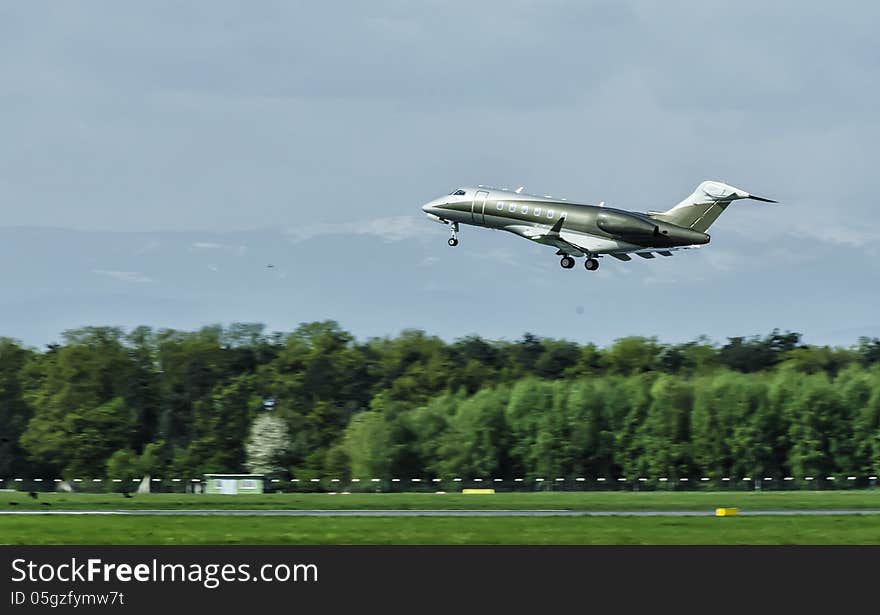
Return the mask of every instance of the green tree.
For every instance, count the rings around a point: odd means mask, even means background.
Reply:
[[[576,362],[567,369],[565,373],[565,377],[574,377],[596,375],[602,373],[604,370],[605,361],[602,353],[593,343],[589,343],[579,348],[579,355]]]
[[[441,452],[443,460],[440,464],[444,477],[481,478],[488,479],[498,477],[508,466],[506,453],[508,446],[505,419],[505,411],[510,394],[507,387],[502,386],[494,388],[482,390],[459,405],[455,414],[450,419]]]
[[[185,448],[176,473],[195,473],[238,472],[243,469],[245,461],[245,443],[252,420],[263,408],[263,399],[255,393],[251,375],[242,375],[227,383],[215,386],[210,395],[194,402],[190,444]]]
[[[690,446],[690,415],[693,402],[693,391],[689,383],[673,376],[662,375],[651,386],[651,401],[643,423],[638,432],[637,437],[641,443],[644,459],[640,464],[649,477],[668,477],[676,481],[682,477],[687,477],[693,474]]]
[[[661,349],[654,338],[634,337],[619,338],[604,354],[604,359],[609,371],[614,374],[631,375],[653,370],[657,367],[658,358]]]
[[[11,339],[0,338],[0,477],[15,476],[28,472],[24,457],[24,453],[20,447],[19,440],[32,414],[31,408],[25,399],[25,366],[32,358],[34,354]]]
[[[159,437],[165,441],[174,457],[186,458],[185,451],[193,437],[193,426],[196,402],[210,397],[213,388],[231,375],[227,365],[227,356],[221,344],[222,327],[203,327],[199,332],[189,333],[163,329],[156,336],[158,368],[162,375],[160,382],[161,409],[158,429]]]
[[[736,379],[737,387],[730,391],[734,424],[729,442],[732,461],[731,474],[738,477],[750,476],[757,480],[768,476],[778,478],[788,473],[788,441],[787,424],[784,419],[784,410],[768,402],[766,386],[759,378],[745,376]]]
[[[351,473],[353,477],[364,479],[379,478],[385,480],[390,479],[392,441],[389,427],[384,417],[380,412],[372,411],[365,411],[354,416],[345,431],[344,442],[345,450],[351,462]]]
[[[615,378],[611,380],[606,400],[606,413],[611,419],[615,436],[615,465],[616,471],[626,476],[644,476],[647,470],[644,448],[645,440],[639,436],[640,429],[645,420],[652,401],[651,388],[656,377],[655,373],[645,373],[627,378]]]
[[[509,444],[510,470],[514,477],[535,476],[540,472],[539,464],[540,452],[537,447],[542,425],[542,416],[551,410],[553,403],[553,390],[549,383],[533,378],[526,378],[515,383],[511,389],[504,419],[509,431]]]
[[[835,382],[835,387],[839,389],[842,406],[852,417],[851,450],[852,458],[852,467],[846,469],[861,476],[876,475],[878,467],[874,458],[874,451],[880,431],[880,370],[875,368],[869,373],[860,368],[851,367],[840,375]],[[840,434],[842,440],[846,439],[846,434]]]
[[[781,460],[778,456],[783,444],[777,417],[766,402],[766,386],[755,377],[724,371],[695,381],[695,396],[691,417],[693,458],[700,474],[711,478],[736,477],[782,473],[783,453]]]
[[[560,378],[569,369],[577,365],[581,358],[581,351],[578,345],[571,342],[554,340],[543,340],[544,350],[535,363],[534,371],[539,377],[551,379]]]
[[[126,398],[130,391],[131,362],[120,329],[91,327],[64,333],[65,345],[49,352],[33,366],[29,376],[31,382],[27,396],[34,413],[19,441],[32,461],[53,472],[77,473],[86,476],[102,476],[109,456],[118,449],[134,447],[137,440],[136,412]]]
[[[108,479],[112,481],[114,491],[128,492],[134,490],[136,481],[143,476],[140,467],[140,461],[139,456],[132,450],[127,448],[118,450],[109,457],[106,464],[106,475]]]
[[[82,477],[102,477],[108,459],[116,450],[130,446],[136,430],[134,411],[126,406],[122,398],[115,399],[96,407],[75,407],[63,414],[57,423],[49,423],[46,416],[37,411],[22,439],[22,444],[30,455],[60,468],[64,475]]]
[[[413,436],[410,446],[413,461],[412,466],[406,474],[412,478],[416,472],[425,472],[427,478],[439,478],[443,472],[443,446],[450,421],[459,406],[467,396],[463,388],[457,393],[444,393],[432,399],[422,406],[417,407],[403,414],[400,418],[401,422]]]
[[[157,438],[159,430],[160,407],[161,407],[159,373],[157,369],[158,363],[158,352],[155,336],[149,327],[138,327],[125,338],[130,368],[124,397],[137,414],[137,432],[134,447],[138,451]]]
[[[604,477],[614,475],[614,435],[605,400],[607,393],[606,383],[599,381],[582,379],[573,383],[569,389],[567,403],[567,422],[571,430],[566,434],[566,442],[570,449],[571,464],[567,471],[577,476]]]
[[[835,458],[835,453],[844,453],[839,432],[842,421],[842,410],[839,398],[825,374],[803,376],[802,385],[790,399],[785,409],[790,424],[789,437],[791,442],[790,461],[792,469],[799,476],[818,476],[834,475],[850,462],[840,457]]]
[[[788,332],[784,333],[774,330],[771,334],[762,339],[756,337],[750,338],[736,337],[730,338],[727,344],[721,348],[718,355],[721,362],[729,368],[738,371],[748,373],[769,369],[779,363],[786,354],[797,347],[800,341],[801,334]]]

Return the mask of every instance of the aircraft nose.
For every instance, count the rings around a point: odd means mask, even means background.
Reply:
[[[429,213],[431,208],[431,203],[425,203],[421,208],[423,212]]]

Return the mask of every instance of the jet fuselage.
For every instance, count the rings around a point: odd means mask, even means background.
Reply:
[[[552,198],[481,187],[461,188],[452,194],[432,200],[422,208],[426,213],[442,221],[506,230],[528,237],[530,233],[523,227],[533,227],[538,233],[550,229],[563,217],[562,230],[591,237],[594,248],[589,251],[596,254],[624,249],[637,249],[641,247],[659,248],[707,244],[711,238],[707,234],[651,218],[645,214],[605,207],[570,202]]]

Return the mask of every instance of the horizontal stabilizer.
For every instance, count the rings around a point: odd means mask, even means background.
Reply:
[[[692,194],[667,211],[658,212],[652,211],[647,212],[649,217],[704,233],[733,201],[740,199],[748,199],[762,202],[773,203],[777,201],[764,197],[753,195],[746,191],[718,181],[704,181],[696,188]]]

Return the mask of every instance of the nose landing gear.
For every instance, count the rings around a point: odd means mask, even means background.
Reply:
[[[451,247],[455,247],[459,244],[459,240],[457,238],[457,233],[459,229],[457,222],[452,222],[452,235],[447,243]]]

